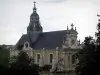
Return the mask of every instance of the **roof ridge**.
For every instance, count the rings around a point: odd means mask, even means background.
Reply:
[[[56,30],[58,31],[54,31],[42,32],[44,33],[48,33],[57,32],[66,31],[68,30]]]

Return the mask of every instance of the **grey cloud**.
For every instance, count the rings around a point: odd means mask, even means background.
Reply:
[[[51,2],[63,2],[67,0],[44,0],[42,1]]]

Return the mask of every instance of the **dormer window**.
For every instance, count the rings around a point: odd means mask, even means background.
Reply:
[[[24,43],[24,48],[28,48],[29,47],[29,43],[27,42]]]
[[[28,47],[28,43],[26,43],[25,45],[26,49]]]

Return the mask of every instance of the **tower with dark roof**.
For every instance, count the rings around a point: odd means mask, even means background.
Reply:
[[[34,5],[33,12],[30,16],[30,22],[28,27],[27,28],[27,34],[32,33],[30,34],[38,32],[42,32],[42,27],[40,23],[39,16],[37,12],[37,9],[35,3],[37,2],[34,2]]]

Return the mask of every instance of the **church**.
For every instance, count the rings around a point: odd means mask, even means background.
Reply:
[[[29,24],[27,28],[27,34],[23,34],[19,40],[16,44],[14,48],[10,50],[10,57],[15,56],[17,56],[20,50],[21,50],[25,51],[28,55],[29,57],[34,59],[34,63],[37,64],[39,64],[40,67],[43,67],[45,65],[52,65],[52,69],[51,67],[50,71],[56,70],[54,69],[57,67],[59,71],[67,71],[71,70],[73,71],[75,70],[75,66],[76,62],[75,53],[76,53],[80,50],[82,49],[80,42],[80,40],[77,40],[77,37],[78,33],[75,26],[75,29],[73,24],[71,24],[71,28],[69,29],[67,25],[66,30],[53,31],[49,32],[43,32],[43,28],[41,24],[40,25],[40,20],[38,12],[37,14],[37,9],[34,1],[34,5],[32,14],[30,16],[30,20]]]

